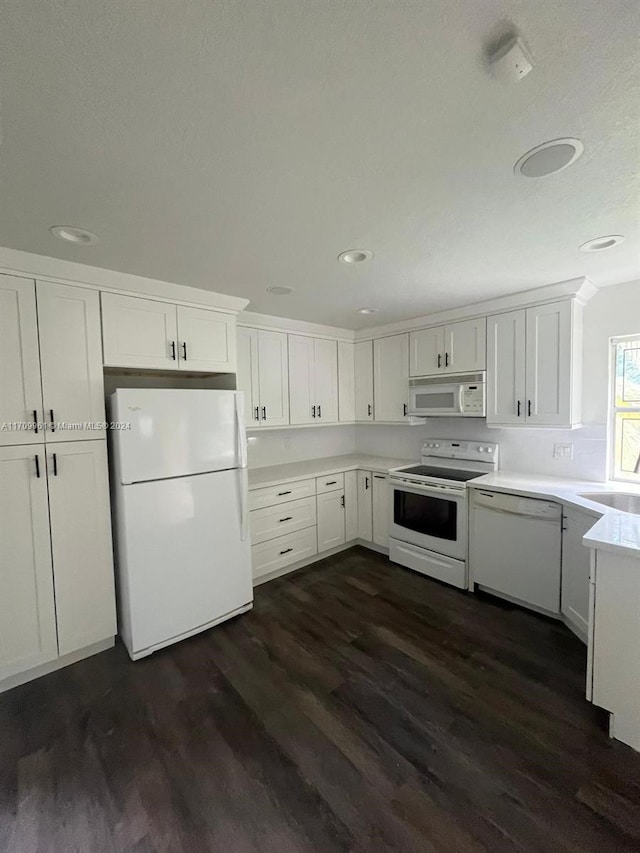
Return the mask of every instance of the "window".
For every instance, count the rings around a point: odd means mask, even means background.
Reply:
[[[612,478],[640,483],[640,334],[622,339],[613,339],[613,406],[611,427],[612,449]]]

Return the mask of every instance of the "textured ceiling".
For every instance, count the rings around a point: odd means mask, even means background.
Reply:
[[[351,327],[383,323],[583,275],[602,285],[639,277],[638,190],[638,31],[640,7],[636,0],[422,0],[90,0],[3,0],[0,16],[2,67],[0,245],[247,297],[250,310]],[[521,154],[544,140],[573,135],[584,141],[585,155],[571,168],[540,181],[514,177],[512,167]],[[485,69],[484,50],[513,26],[524,34],[535,61],[534,71],[517,85],[499,84]],[[100,235],[98,246],[78,249],[55,240],[47,230],[53,224],[80,225]],[[626,242],[608,253],[585,255],[577,247],[588,239],[615,232],[626,235]],[[376,258],[356,268],[337,263],[338,252],[353,247],[369,247]],[[265,292],[273,284],[294,287],[294,295],[279,298]],[[372,319],[354,313],[365,304],[381,309]]]

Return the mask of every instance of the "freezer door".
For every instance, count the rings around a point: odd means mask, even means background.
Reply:
[[[117,481],[121,483],[136,483],[246,466],[246,442],[244,428],[243,392],[190,389],[119,389],[111,396],[110,419],[118,423],[111,431],[114,467]]]
[[[121,634],[132,656],[141,656],[153,647],[165,645],[197,631],[253,602],[250,541],[245,529],[247,474],[246,468],[196,476],[122,486],[117,489],[119,612]]]

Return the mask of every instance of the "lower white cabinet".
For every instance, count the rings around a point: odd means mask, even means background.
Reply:
[[[389,548],[389,515],[390,511],[389,502],[389,492],[388,475],[376,473],[373,473],[372,509],[373,529],[373,536],[372,541],[379,546]]]
[[[107,472],[106,441],[100,440],[0,448],[0,511],[3,522],[3,532],[0,538],[0,565],[2,572],[2,587],[0,599],[0,681],[113,637],[116,632],[114,585]]]
[[[345,538],[347,542],[354,540],[358,537],[358,496],[357,475],[357,471],[349,471],[344,473],[345,520]]]
[[[591,551],[582,542],[583,537],[593,526],[596,520],[593,516],[572,508],[565,508],[563,517],[561,611],[569,627],[585,642],[587,641],[589,616],[589,584]]]
[[[59,654],[64,655],[100,641],[116,633],[116,618],[109,501],[106,441],[60,443],[47,449],[47,464],[54,578]]]
[[[317,494],[317,520],[318,552],[322,552],[339,546],[345,543],[345,500],[344,489]]]
[[[252,564],[254,580],[271,574],[284,568],[288,565],[307,559],[315,555],[318,551],[317,544],[316,527],[315,526],[252,546]]]
[[[369,542],[373,540],[372,491],[373,493],[372,478],[372,472],[360,470],[357,473],[357,486],[358,538]]]
[[[1,591],[0,596],[0,680],[50,661],[58,655],[56,629],[44,448],[40,446],[0,447],[0,517],[2,521],[2,534],[0,540]]]
[[[316,497],[308,497],[255,510],[251,514],[251,537],[253,545],[302,529],[316,525]]]

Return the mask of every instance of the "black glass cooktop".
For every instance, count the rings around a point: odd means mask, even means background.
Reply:
[[[409,474],[424,477],[438,477],[436,478],[461,482],[465,482],[483,476],[478,472],[473,472],[457,469],[434,467],[422,465],[415,465],[400,470],[398,474]]]

